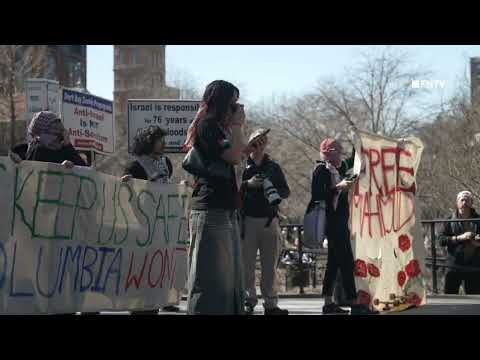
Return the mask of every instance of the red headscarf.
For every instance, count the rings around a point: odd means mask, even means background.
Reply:
[[[327,138],[323,140],[320,146],[320,153],[322,158],[336,167],[340,166],[341,162],[341,157],[343,150],[343,148],[340,143],[335,140],[331,138]]]

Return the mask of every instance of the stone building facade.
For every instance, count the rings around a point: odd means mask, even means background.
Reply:
[[[101,157],[97,161],[97,170],[113,175],[119,176],[130,157],[128,153],[127,134],[127,99],[175,99],[179,97],[179,90],[166,85],[165,51],[166,46],[162,45],[114,45],[114,110],[116,131],[115,150],[115,154],[108,157]]]

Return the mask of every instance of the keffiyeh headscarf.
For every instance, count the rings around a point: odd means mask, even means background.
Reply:
[[[164,184],[169,183],[170,174],[165,156],[162,155],[158,160],[151,157],[147,155],[143,155],[137,158],[137,160],[144,169],[147,175],[149,181],[157,182]]]
[[[331,178],[332,186],[334,186],[340,182],[341,178],[339,173],[337,169],[341,164],[341,157],[343,149],[340,143],[335,140],[331,138],[326,138],[328,139],[323,140],[320,146],[320,153],[322,160],[326,161],[326,168],[329,170]],[[333,197],[333,206],[336,211],[338,203],[340,192],[337,191]]]
[[[463,198],[466,198],[471,206],[473,205],[473,194],[469,191],[462,191],[458,193],[457,197],[457,201],[458,201]]]
[[[35,143],[52,150],[58,150],[62,148],[63,144],[63,137],[65,129],[59,117],[55,113],[48,111],[42,111],[35,114],[30,123],[27,130],[29,147],[30,149]]]

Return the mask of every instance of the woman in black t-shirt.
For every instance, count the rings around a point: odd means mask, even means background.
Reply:
[[[188,314],[244,314],[244,292],[240,241],[236,210],[238,206],[239,196],[235,178],[234,165],[239,164],[245,149],[242,131],[245,121],[243,105],[238,104],[239,90],[233,85],[225,81],[217,80],[208,85],[203,96],[203,104],[189,130],[186,143],[186,149],[193,145],[199,152],[206,165],[216,163],[225,169],[224,176],[195,177],[190,218],[191,254],[190,274],[189,279]]]

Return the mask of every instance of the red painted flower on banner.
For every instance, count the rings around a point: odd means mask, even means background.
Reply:
[[[404,271],[399,271],[397,277],[398,283],[402,288],[405,283],[406,281],[406,275]]]
[[[411,260],[408,265],[407,265],[405,270],[406,270],[407,275],[411,278],[413,278],[419,275],[421,272],[419,264],[417,260]]]
[[[362,260],[359,259],[355,261],[355,276],[360,277],[367,277],[367,267],[366,263]]]
[[[417,306],[418,306],[421,304],[422,300],[416,293],[409,293],[407,296],[406,302],[409,304],[413,304]]]
[[[404,235],[399,236],[398,240],[399,244],[399,248],[404,252],[408,251],[411,247],[411,242],[409,236],[404,234]]]
[[[371,301],[371,297],[369,293],[365,291],[361,290],[360,289],[357,293],[357,300],[359,304],[369,305]]]
[[[373,264],[369,263],[368,266],[368,273],[373,277],[379,277],[380,275],[380,270]]]

